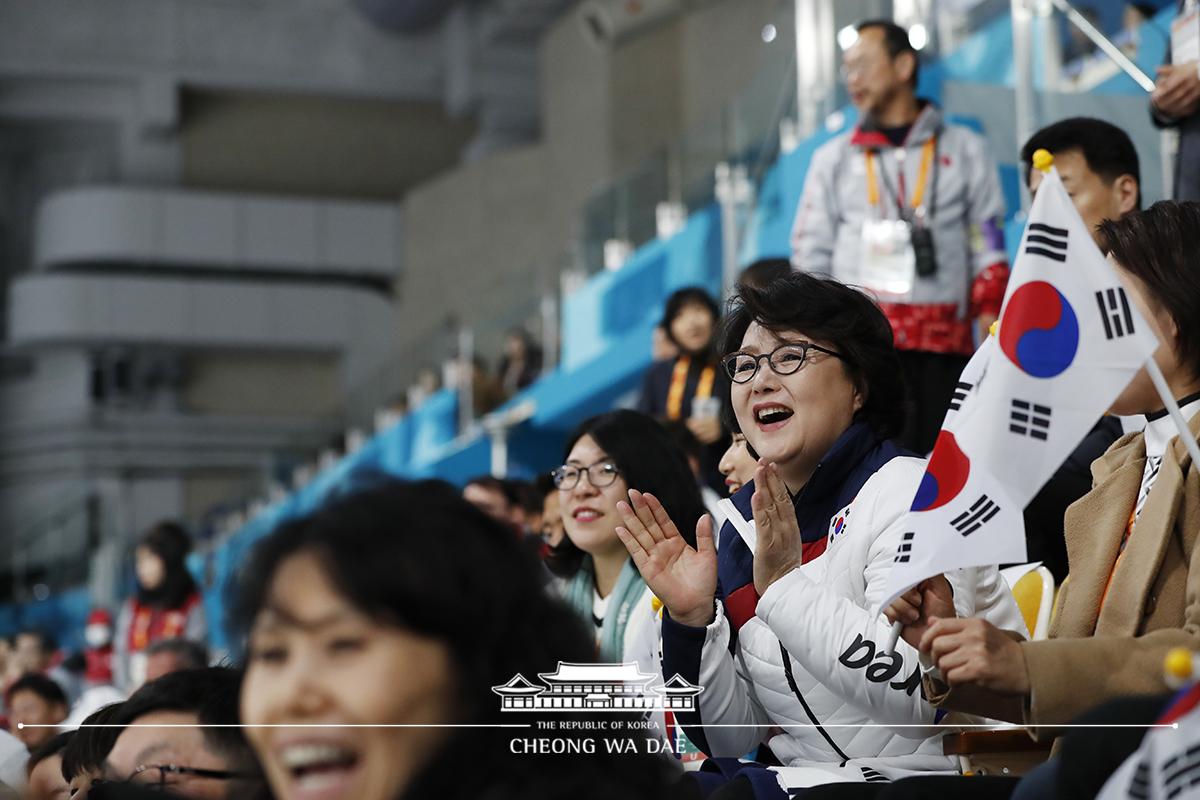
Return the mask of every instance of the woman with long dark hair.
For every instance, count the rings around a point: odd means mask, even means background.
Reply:
[[[207,630],[200,593],[186,566],[186,558],[191,548],[190,537],[181,526],[173,522],[163,521],[148,530],[135,549],[136,592],[123,606],[118,617],[114,646],[114,682],[117,687],[127,692],[136,689],[145,680],[145,649],[159,639],[183,638],[199,642],[205,642]]]
[[[582,619],[591,621],[595,631],[600,661],[638,660],[645,667],[657,667],[651,663],[656,637],[650,592],[615,530],[621,523],[616,504],[629,496],[630,490],[652,495],[692,531],[705,510],[699,491],[683,454],[658,422],[641,413],[620,409],[585,420],[573,433],[565,447],[564,464],[554,471],[566,537],[554,551],[551,567],[565,580],[564,597]]]
[[[609,756],[600,742],[570,755],[554,755],[536,744],[538,737],[576,741],[580,736],[565,729],[539,735],[536,721],[577,719],[566,713],[544,716],[536,709],[504,714],[499,691],[520,677],[534,683],[564,662],[590,662],[595,651],[586,628],[569,608],[544,592],[536,559],[501,525],[461,499],[449,484],[389,482],[342,498],[304,518],[286,523],[257,547],[239,583],[233,616],[241,632],[248,632],[246,671],[241,700],[242,720],[277,800],[319,795],[326,800],[390,800],[394,798],[661,798],[672,777],[666,762],[646,757]],[[531,729],[500,730],[500,723],[530,723]]]

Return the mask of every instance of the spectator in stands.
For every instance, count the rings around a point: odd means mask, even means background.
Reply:
[[[502,394],[506,398],[510,397],[534,382],[541,373],[543,357],[541,350],[523,328],[514,328],[506,335],[503,354],[499,366],[499,377]]]
[[[1193,601],[1200,578],[1192,569],[1197,556],[1195,531],[1200,530],[1200,477],[1145,370],[1141,371],[1111,406],[1115,414],[1146,414],[1147,429],[1122,438],[1092,465],[1096,488],[1067,511],[1066,525],[1071,578],[1061,588],[1047,641],[1017,641],[984,620],[959,618],[943,600],[944,588],[906,594],[888,610],[889,617],[905,621],[904,639],[916,642],[938,669],[926,683],[931,698],[942,706],[1029,725],[1060,725],[1108,699],[1166,692],[1162,668],[1166,653],[1176,646],[1196,650],[1200,610]],[[1200,251],[1200,203],[1159,202],[1147,210],[1101,224],[1100,239],[1139,308],[1162,342],[1154,357],[1195,436],[1200,429],[1200,274],[1195,268],[1195,254]]]
[[[663,672],[706,687],[695,713],[677,713],[689,738],[711,756],[739,757],[765,742],[784,765],[812,769],[764,777],[794,787],[826,781],[862,781],[914,771],[951,769],[935,728],[892,730],[862,725],[933,725],[936,713],[919,692],[921,670],[915,650],[905,645],[876,661],[889,632],[877,615],[909,507],[925,469],[925,461],[905,454],[887,438],[901,427],[903,384],[888,322],[869,297],[835,280],[798,272],[758,290],[742,286],[722,329],[723,364],[731,380],[729,420],[761,457],[753,478],[733,498],[736,515],[722,528],[719,551],[707,521],[696,528],[695,541],[684,542],[678,525],[649,496],[621,504],[621,537],[650,587],[666,607],[662,625]],[[1023,631],[1019,611],[995,568],[961,571],[953,598],[965,615],[983,614],[1006,628]],[[747,780],[764,780],[760,767],[748,767]]]
[[[105,759],[123,728],[113,726],[121,711],[122,701],[104,707],[85,717],[62,753],[62,778],[69,783],[71,800],[86,800],[93,781],[103,776]]]
[[[187,532],[178,524],[165,521],[154,525],[143,537],[135,551],[136,592],[123,606],[118,616],[114,647],[114,677],[116,687],[129,691],[141,685],[145,679],[147,646],[160,639],[181,638],[202,642],[206,637],[207,629],[200,594],[184,562],[192,546]]]
[[[113,717],[113,724],[123,726],[105,758],[102,778],[91,781],[94,787],[102,783],[124,783],[163,788],[180,797],[244,799],[264,796],[260,771],[242,729],[237,727],[240,673],[224,666],[174,672],[143,685],[123,703]]]
[[[636,408],[643,413],[667,422],[682,420],[704,447],[701,460],[702,474],[707,485],[719,490],[721,484],[716,465],[725,447],[727,436],[720,422],[720,405],[721,387],[725,380],[713,351],[713,337],[719,317],[719,306],[703,288],[688,287],[676,291],[667,299],[661,326],[680,353],[674,360],[654,362],[645,374]]]
[[[53,638],[45,631],[34,629],[25,629],[15,635],[12,658],[12,671],[14,680],[28,673],[44,673],[57,682],[67,695],[69,700],[74,682],[62,666],[62,659]]]
[[[1141,208],[1139,159],[1133,143],[1123,130],[1103,120],[1081,117],[1061,120],[1038,131],[1022,147],[1021,158],[1029,191],[1035,195],[1043,177],[1043,172],[1032,168],[1033,153],[1045,148],[1055,156],[1055,166],[1086,226],[1098,238],[1100,223],[1119,218]],[[1121,423],[1115,416],[1104,416],[1024,510],[1029,560],[1043,562],[1060,583],[1067,575],[1067,556],[1063,531],[1063,521],[1066,508],[1089,491],[1092,485],[1090,466],[1122,433]]]
[[[388,484],[340,499],[305,518],[286,523],[254,551],[235,609],[235,619],[249,631],[247,671],[242,693],[242,719],[247,724],[352,724],[360,727],[307,730],[255,727],[247,730],[278,800],[300,797],[311,786],[319,786],[325,800],[391,800],[395,798],[452,798],[655,797],[662,789],[663,763],[615,758],[510,755],[511,732],[479,727],[397,727],[414,723],[491,725],[509,721],[491,687],[557,670],[558,661],[593,661],[592,639],[571,610],[542,591],[538,566],[495,520],[463,501],[444,483]]]
[[[9,712],[10,732],[32,750],[53,738],[56,733],[56,725],[66,718],[68,707],[67,698],[63,690],[55,681],[41,673],[27,673],[11,685],[6,694],[6,701]]]
[[[208,665],[207,649],[203,643],[181,638],[155,640],[146,650],[146,682],[153,681],[164,675],[181,670],[202,668]]]
[[[1176,158],[1173,199],[1200,201],[1200,60],[1196,60],[1197,40],[1200,36],[1200,21],[1195,14],[1195,6],[1191,5],[1191,16],[1187,14],[1189,0],[1177,0],[1177,16],[1172,28],[1171,43],[1166,64],[1158,68],[1155,86],[1150,99],[1152,119],[1158,127],[1173,127],[1179,130],[1179,145]]]
[[[66,800],[69,796],[69,786],[62,776],[62,754],[70,739],[75,735],[73,731],[58,734],[31,752],[26,767],[28,777],[25,794],[26,800]]]
[[[759,459],[743,433],[739,432],[733,434],[731,443],[719,463],[719,469],[724,478],[730,496],[736,494],[743,486],[751,481]]]
[[[536,494],[541,497],[542,503],[539,532],[546,545],[547,550],[543,551],[543,557],[548,554],[548,550],[558,545],[564,537],[564,531],[560,499],[552,474],[548,473],[542,473],[536,479],[534,485]]]
[[[586,420],[574,431],[567,444],[563,466],[555,470],[567,540],[585,554],[574,574],[569,576],[563,596],[582,619],[591,621],[596,636],[600,662],[639,661],[645,671],[653,670],[656,635],[649,590],[616,531],[622,523],[616,504],[628,499],[631,491],[655,496],[687,533],[689,540],[705,510],[698,488],[684,456],[657,422],[643,414],[621,409]]]
[[[792,262],[799,270],[825,274],[875,292],[892,327],[911,402],[899,442],[918,453],[930,452],[959,376],[974,348],[972,322],[982,334],[998,316],[1008,277],[1003,232],[1004,205],[996,165],[984,138],[963,126],[947,122],[939,108],[917,97],[918,57],[904,29],[888,21],[874,20],[859,24],[857,41],[845,51],[843,68],[851,98],[861,115],[857,128],[823,145],[812,158],[794,225]]]
[[[515,534],[520,532],[524,525],[524,513],[518,497],[514,494],[512,486],[505,481],[488,475],[482,475],[469,480],[462,491],[463,498],[498,521],[509,527]]]

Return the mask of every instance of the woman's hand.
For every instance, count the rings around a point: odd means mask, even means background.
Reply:
[[[1027,695],[1030,690],[1028,669],[1019,643],[1004,632],[985,620],[975,618],[971,619],[932,619],[918,646],[921,651],[929,654],[939,669],[946,683],[951,686],[974,685],[1002,694]]]
[[[714,603],[717,581],[717,559],[711,519],[707,514],[701,517],[696,526],[696,549],[688,545],[660,502],[654,496],[631,489],[629,493],[630,503],[618,502],[617,507],[625,526],[616,528],[616,533],[630,554],[649,588],[663,603],[675,621],[694,627],[705,627],[714,619]]]
[[[776,465],[761,458],[754,474],[755,490],[751,502],[756,529],[757,542],[753,560],[753,580],[756,592],[761,597],[773,583],[800,565],[802,560],[802,539],[790,494],[778,474]]]
[[[953,590],[944,575],[937,575],[920,583],[897,598],[884,612],[889,622],[894,623],[898,621],[902,623],[901,636],[912,647],[917,648],[932,618],[956,618],[956,611],[953,604]]]

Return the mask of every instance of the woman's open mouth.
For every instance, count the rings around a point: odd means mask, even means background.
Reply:
[[[753,407],[754,419],[757,427],[764,432],[774,431],[786,425],[795,412],[791,408],[775,403],[766,403]]]
[[[353,789],[360,760],[358,753],[352,748],[340,744],[328,743],[305,743],[286,747],[279,751],[279,759],[289,774],[295,791],[291,796],[297,800],[331,800],[350,797],[349,792]]]

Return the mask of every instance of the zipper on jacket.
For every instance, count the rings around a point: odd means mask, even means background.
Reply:
[[[810,721],[826,741],[843,760],[843,765],[850,759],[833,740],[829,734],[819,722],[803,697],[796,684],[790,662],[792,658],[784,646],[780,641],[780,650],[783,661],[783,666],[789,687],[799,702]]]

